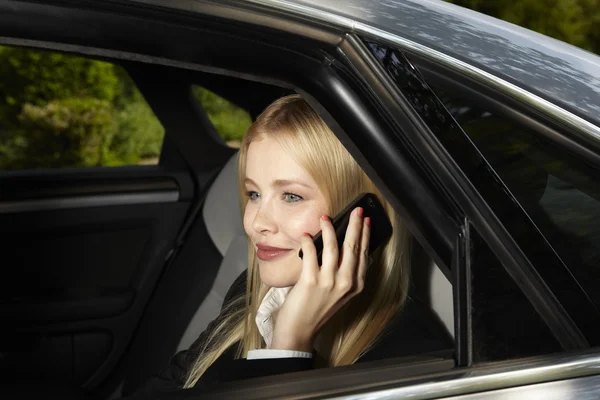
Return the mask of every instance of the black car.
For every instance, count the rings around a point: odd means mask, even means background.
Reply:
[[[187,390],[141,398],[337,398],[341,399],[446,398],[595,398],[599,397],[600,284],[600,58],[542,35],[443,2],[407,0],[345,2],[301,0],[212,1],[208,0],[1,0],[0,5],[0,49],[28,49],[28,62],[16,68],[59,60],[62,54],[116,65],[145,105],[144,118],[159,127],[159,157],[146,166],[135,162],[111,168],[95,161],[68,164],[60,143],[35,147],[38,136],[67,117],[64,98],[49,106],[31,102],[11,119],[0,112],[0,146],[10,142],[13,150],[0,152],[0,167],[19,149],[27,148],[35,155],[27,166],[0,169],[0,248],[3,275],[0,280],[1,398],[112,399],[131,395],[179,350],[187,348],[219,311],[228,287],[246,267],[246,242],[238,210],[235,147],[228,146],[193,91],[209,90],[255,118],[273,99],[298,92],[314,107],[399,213],[414,236],[411,296],[427,310],[417,329],[433,329],[449,343],[448,350],[340,367],[240,381],[202,392]],[[0,76],[0,106],[10,107],[16,100],[8,91],[19,83]],[[17,120],[26,143],[12,140],[7,127]],[[98,118],[106,103],[89,101]],[[65,82],[86,82],[84,78],[67,73]],[[75,97],[88,90],[84,84],[71,90]],[[88,157],[112,158],[96,152]]]

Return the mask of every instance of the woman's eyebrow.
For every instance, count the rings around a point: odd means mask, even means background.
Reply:
[[[295,180],[281,179],[277,179],[272,182],[272,186],[279,187],[287,186],[295,184],[300,185],[306,187],[310,189],[313,189],[313,187],[309,185],[299,181]],[[259,186],[251,179],[246,177],[245,180],[245,184],[251,184],[255,186]]]
[[[312,186],[309,185],[300,181],[295,180],[279,179],[278,179],[273,181],[272,185],[277,187],[293,185],[294,184],[300,185],[306,187],[312,190]]]
[[[251,179],[246,177],[244,183],[247,184],[251,184],[255,186],[259,186]]]

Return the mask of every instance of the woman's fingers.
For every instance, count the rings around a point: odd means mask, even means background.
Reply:
[[[364,218],[363,223],[361,235],[361,240],[359,260],[357,273],[356,275],[357,279],[355,287],[355,293],[357,294],[363,291],[369,260],[369,243],[370,239],[371,221],[369,217],[366,218]]]
[[[303,268],[302,266],[301,279],[303,279],[309,283],[316,284],[319,271],[319,266],[318,266],[316,250],[312,237],[306,232],[301,239],[301,246],[303,254],[302,262]]]
[[[369,237],[369,229],[364,229],[363,209],[359,207],[352,211],[346,232],[341,255],[340,256],[335,230],[329,218],[325,216],[320,219],[321,232],[323,243],[322,263],[320,267],[317,263],[316,249],[310,236],[302,237],[303,265],[303,275],[321,287],[328,289],[334,289],[343,295],[357,291],[361,291],[368,262],[367,256]]]
[[[320,281],[325,287],[329,286],[330,287],[334,284],[335,276],[338,268],[339,252],[336,235],[335,231],[331,222],[327,216],[323,216],[320,220],[320,224],[323,243],[322,262],[320,274]]]
[[[336,284],[340,290],[347,293],[351,291],[355,283],[361,249],[361,241],[363,222],[362,214],[364,209],[357,207],[352,213],[346,233],[343,248],[342,261],[339,268],[338,277]]]
[[[362,290],[364,283],[364,277],[368,262],[367,253],[369,238],[369,219],[365,222],[362,217],[362,208],[360,208],[353,211],[348,224],[342,250],[343,260],[339,261],[340,256],[335,231],[331,222],[326,218],[320,221],[323,243],[322,266],[318,265],[316,250],[311,235],[305,234],[300,241],[304,253],[302,271],[299,281],[290,291],[277,316],[273,332],[272,348],[293,349],[304,351],[310,351],[315,336],[321,328],[349,299]]]

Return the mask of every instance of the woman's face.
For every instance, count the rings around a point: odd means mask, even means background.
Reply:
[[[261,280],[270,287],[285,287],[295,285],[299,278],[303,261],[298,257],[302,234],[307,232],[314,236],[320,229],[319,217],[327,214],[325,198],[310,175],[291,158],[275,140],[262,136],[251,142],[247,153],[245,187],[248,197],[244,217],[244,228],[255,247],[257,254]]]

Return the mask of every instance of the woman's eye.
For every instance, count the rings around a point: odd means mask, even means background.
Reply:
[[[290,202],[291,203],[299,201],[303,199],[301,196],[291,193],[286,193],[284,194],[285,200],[286,202]]]
[[[250,201],[253,201],[258,199],[259,198],[259,194],[257,192],[253,191],[249,191],[245,193],[248,197]]]

